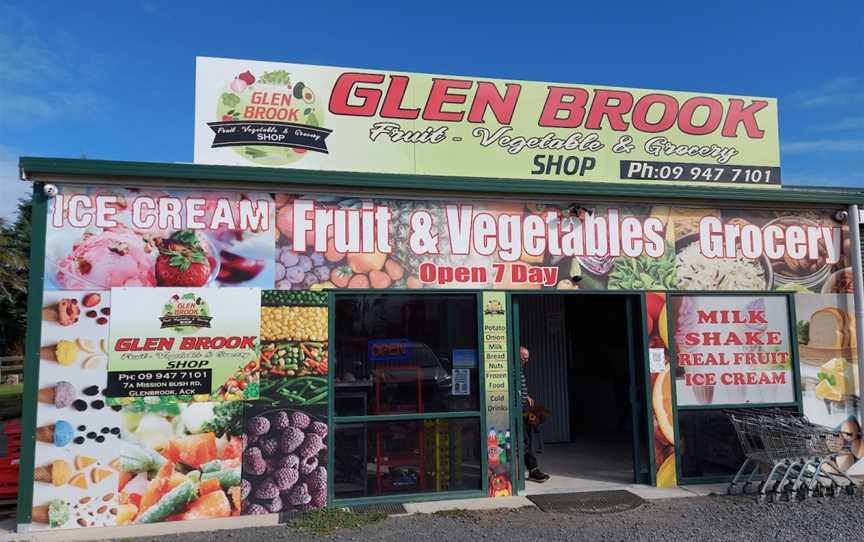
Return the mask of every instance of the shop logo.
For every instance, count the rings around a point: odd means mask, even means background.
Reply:
[[[486,302],[484,310],[485,315],[501,315],[505,314],[504,309],[500,301],[496,299],[491,299]]]
[[[161,323],[161,329],[170,328],[180,334],[192,334],[203,328],[210,328],[212,318],[208,304],[203,298],[190,292],[182,295],[178,294],[172,295],[162,308],[162,315],[159,319]]]
[[[233,147],[236,152],[248,160],[260,165],[283,166],[300,160],[309,151],[328,154],[326,139],[333,131],[322,126],[326,108],[321,106],[318,95],[315,90],[301,81],[293,82],[290,73],[284,70],[265,72],[256,75],[248,70],[237,76],[225,86],[217,101],[216,112],[216,121],[207,123],[215,135],[211,147]]]

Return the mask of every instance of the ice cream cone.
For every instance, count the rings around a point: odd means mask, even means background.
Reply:
[[[44,360],[51,361],[57,361],[56,354],[56,345],[50,345],[41,347],[40,352],[40,358]]]
[[[54,425],[49,425],[36,428],[36,437],[38,441],[49,443],[54,443]]]
[[[39,505],[32,508],[31,520],[33,523],[48,524],[49,520],[48,505]]]
[[[53,406],[55,399],[55,389],[52,385],[52,387],[43,388],[38,390],[38,401],[42,403],[52,404]]]
[[[59,312],[56,304],[52,304],[42,309],[42,320],[50,322],[56,322],[59,318]]]
[[[48,466],[37,467],[34,472],[34,480],[41,482],[52,482],[52,465],[46,465]]]
[[[69,463],[64,460],[60,459],[54,461],[52,464],[38,467],[34,470],[34,480],[42,482],[51,483],[57,487],[64,485],[69,481],[72,472]]]

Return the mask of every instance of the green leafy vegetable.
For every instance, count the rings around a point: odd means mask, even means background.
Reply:
[[[633,289],[658,290],[674,289],[676,285],[676,275],[673,251],[667,250],[664,255],[658,258],[642,255],[637,258],[621,257],[617,258],[608,277],[608,288],[627,290]]]
[[[241,101],[240,97],[232,93],[225,92],[221,96],[221,100],[223,104],[227,107],[231,107],[232,108],[237,106]]]
[[[204,432],[214,432],[218,437],[226,434],[230,436],[240,436],[243,432],[243,409],[244,405],[242,401],[227,401],[218,403],[214,407],[214,413],[215,417],[212,421],[206,422],[203,426]]]
[[[270,72],[266,72],[259,77],[258,82],[263,84],[284,85],[290,84],[290,73],[284,70],[277,70]]]
[[[267,155],[267,153],[263,151],[256,149],[252,147],[247,147],[244,149],[244,153],[245,153],[253,158],[259,158]]]

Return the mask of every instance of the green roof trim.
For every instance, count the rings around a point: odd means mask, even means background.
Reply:
[[[524,195],[606,197],[621,197],[656,200],[676,199],[749,201],[754,202],[823,204],[864,204],[864,189],[791,186],[785,186],[779,189],[746,189],[712,186],[670,186],[639,184],[498,179],[326,171],[280,168],[98,160],[31,157],[21,157],[19,163],[22,173],[27,180],[44,181],[43,176],[58,177],[69,176],[71,181],[80,181],[87,177],[99,177],[101,182],[124,184],[137,178],[158,179],[195,184],[209,182],[233,182],[238,184],[277,185],[287,189],[289,185],[304,185],[335,189],[355,188],[392,190],[406,190]]]

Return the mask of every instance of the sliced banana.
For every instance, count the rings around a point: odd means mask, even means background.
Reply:
[[[100,342],[100,347],[102,351],[106,354],[108,354],[108,341],[105,339],[101,339]]]
[[[81,366],[86,369],[94,369],[100,367],[101,363],[104,358],[100,355],[91,355],[86,358]]]
[[[76,342],[79,348],[83,351],[89,353],[96,353],[96,348],[95,344],[92,340],[85,338],[77,338]]]

